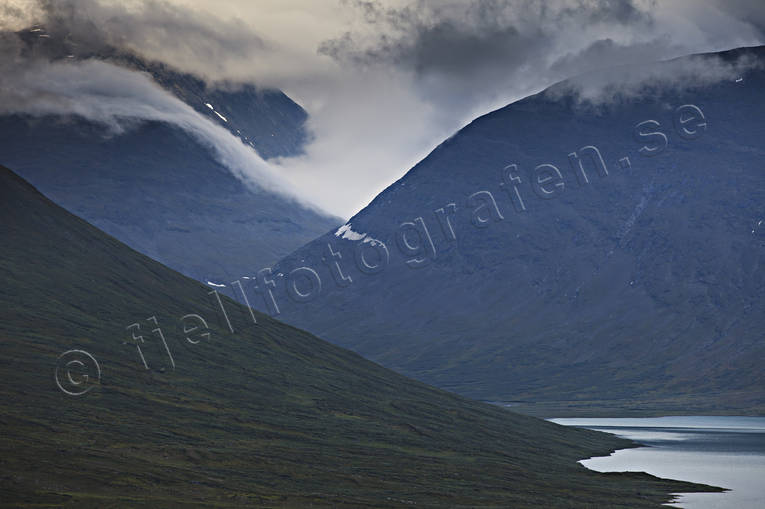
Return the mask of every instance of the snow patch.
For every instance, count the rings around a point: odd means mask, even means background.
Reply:
[[[347,240],[356,241],[364,239],[367,235],[363,233],[354,232],[351,228],[351,224],[347,223],[339,228],[335,233],[335,237],[340,237]]]
[[[217,112],[211,104],[212,103],[205,103],[206,106],[221,119],[226,122],[228,122],[226,117]]]

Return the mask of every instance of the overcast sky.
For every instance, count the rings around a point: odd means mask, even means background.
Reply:
[[[696,53],[765,43],[765,0],[493,0],[373,1],[351,0],[162,0],[113,2],[104,0],[4,0],[0,2],[0,28],[21,28],[33,19],[64,24],[98,42],[124,47],[199,75],[210,81],[233,80],[282,89],[308,111],[314,140],[303,157],[267,161],[272,170],[285,176],[299,195],[333,213],[348,218],[446,138],[475,117],[540,90],[564,78],[612,65],[636,64]]]

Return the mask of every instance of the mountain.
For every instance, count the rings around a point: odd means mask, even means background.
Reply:
[[[7,115],[0,117],[0,163],[10,166],[54,201],[140,251],[195,279],[225,284],[271,263],[341,222],[341,220],[270,191],[243,183],[218,161],[207,146],[177,126],[161,122],[144,122],[119,134],[109,133],[104,126],[79,117]],[[210,89],[198,78],[111,48],[92,49],[37,26],[19,34],[28,57],[59,61],[78,61],[97,58],[138,72],[148,73],[159,84],[212,121],[224,127],[265,158],[300,154],[307,137],[304,125],[307,116],[304,110],[281,92],[246,86]]]
[[[636,69],[616,69],[605,73],[643,79],[664,75],[677,80],[683,69],[738,69],[736,62],[749,62],[748,71],[715,80],[688,81],[681,87],[655,82],[645,92],[602,103],[583,102],[573,93],[579,82],[566,82],[476,119],[442,144],[339,229],[325,234],[279,262],[249,289],[251,303],[275,315],[277,310],[264,290],[272,291],[280,318],[420,381],[478,399],[515,403],[519,409],[539,414],[584,413],[765,413],[765,307],[765,174],[762,170],[765,108],[765,46],[702,56],[693,56]]]
[[[646,474],[597,474],[576,463],[577,459],[631,445],[627,441],[596,432],[560,426],[428,387],[259,313],[254,324],[246,309],[225,298],[218,303],[208,288],[155,262],[52,203],[11,171],[0,167],[0,339],[3,412],[0,421],[1,506],[109,507],[138,506],[382,507],[415,504],[420,506],[605,507],[657,507],[673,492],[713,488],[657,479]]]
[[[245,143],[256,149],[263,158],[302,154],[302,147],[310,139],[304,125],[308,117],[306,112],[281,91],[270,89],[260,89],[251,84],[222,83],[220,88],[209,88],[204,81],[192,75],[180,72],[161,62],[149,61],[137,55],[108,45],[74,39],[64,26],[55,26],[50,31],[45,25],[37,25],[15,33],[22,43],[22,55],[27,58],[43,58],[48,61],[59,62],[74,62],[96,59],[150,75],[159,84],[198,112],[226,129]]]
[[[114,58],[114,62],[141,71],[150,73],[155,81],[206,117],[224,127],[243,142],[256,150],[260,156],[266,159],[277,157],[295,156],[303,153],[303,147],[311,139],[304,127],[309,116],[304,109],[281,91],[270,89],[260,89],[250,84],[230,84],[224,88],[210,88],[202,81],[192,75],[178,72],[160,63],[148,63],[131,55],[123,55]]]

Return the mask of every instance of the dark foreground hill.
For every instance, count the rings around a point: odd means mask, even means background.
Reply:
[[[220,314],[205,287],[136,252],[50,202],[9,170],[0,167],[0,402],[0,505],[19,507],[231,506],[298,507],[470,506],[533,507],[656,507],[673,492],[704,489],[696,485],[660,480],[644,474],[598,474],[584,469],[575,460],[605,453],[630,443],[601,433],[563,427],[440,391],[403,377],[301,331],[257,313],[255,325],[244,308],[224,299],[226,315]],[[132,331],[144,341],[134,341],[126,328],[135,322],[142,328]],[[205,329],[192,312],[209,322],[210,330]],[[71,353],[56,359],[73,348],[89,353]]]
[[[567,406],[591,413],[603,408],[656,413],[765,413],[765,147],[765,46],[645,66],[608,71],[652,83],[639,94],[592,106],[567,93],[574,82],[566,82],[477,119],[441,145],[337,231],[331,231],[281,261],[272,272],[280,318],[419,380],[479,399],[527,404],[527,410]],[[321,291],[315,290],[302,267],[313,269],[322,282]],[[252,291],[249,301],[274,313],[273,305]],[[296,280],[304,297],[284,290]],[[706,80],[715,69],[731,71]]]

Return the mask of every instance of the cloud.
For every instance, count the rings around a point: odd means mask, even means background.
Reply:
[[[724,81],[733,81],[756,69],[762,69],[764,63],[746,54],[734,60],[727,60],[715,55],[701,55],[649,65],[626,65],[576,76],[551,87],[546,91],[546,95],[554,100],[571,95],[581,106],[597,106],[614,104],[622,101],[655,95],[665,92],[693,90]]]
[[[111,45],[204,77],[209,83],[242,82],[281,89],[306,108],[313,137],[303,156],[269,161],[272,169],[295,187],[300,195],[341,216],[350,216],[446,138],[475,117],[543,89],[570,76],[589,76],[576,92],[590,100],[634,93],[622,84],[608,84],[612,74],[600,72],[609,66],[634,66],[689,54],[765,43],[765,4],[760,0],[504,0],[326,0],[261,0],[257,2],[230,0],[126,0],[47,0],[30,4],[37,7],[13,10],[20,0],[10,0],[0,12],[0,25],[19,22],[20,13],[28,13],[27,21],[53,23],[62,37],[87,40],[78,51]],[[688,72],[704,71],[703,65]]]
[[[92,0],[20,2],[6,5],[0,13],[0,60],[0,114],[18,114],[30,116],[76,116],[104,125],[104,135],[116,136],[146,121],[164,122],[183,129],[209,148],[218,161],[247,184],[279,194],[320,212],[325,213],[308,195],[299,193],[280,172],[227,130],[207,118],[157,84],[150,75],[115,65],[104,59],[117,53],[131,52],[181,67],[186,56],[196,55],[209,65],[197,75],[211,79],[221,76],[221,69],[214,64],[230,59],[245,58],[253,48],[265,48],[264,42],[240,22],[228,22],[161,1],[115,4]],[[227,87],[231,85],[228,78],[218,84]]]
[[[306,45],[305,34],[312,34],[306,25],[317,22],[307,2],[297,11],[282,12],[277,1],[262,0],[256,4],[249,2],[242,5],[251,10],[245,17],[236,13],[237,1],[199,0],[4,0],[5,5],[0,8],[0,30],[19,30],[39,23],[56,40],[71,42],[68,49],[77,56],[102,55],[115,49],[137,54],[146,59],[166,63],[181,71],[192,73],[214,85],[228,86],[232,83],[256,83],[262,86],[279,88],[286,80],[303,80],[306,74],[318,70],[315,54],[316,41],[312,40]],[[251,16],[265,24],[267,36],[262,36],[259,27],[253,26]],[[284,15],[293,20],[289,29],[285,26]],[[295,23],[301,24],[299,33],[294,31]],[[266,6],[266,13],[259,10],[261,6]],[[320,10],[327,18],[326,10]]]
[[[650,23],[651,17],[639,10],[629,1],[600,1],[584,3],[551,2],[545,5],[532,1],[513,1],[426,2],[421,0],[397,9],[384,7],[381,2],[356,0],[348,3],[362,11],[365,22],[377,28],[370,38],[358,33],[346,32],[341,37],[323,42],[318,50],[336,59],[358,64],[369,65],[382,63],[410,69],[419,75],[439,74],[459,80],[471,77],[473,73],[501,67],[513,66],[542,57],[546,59],[548,51],[554,48],[556,31],[574,26],[586,28],[596,24],[629,25],[635,30]]]
[[[14,31],[23,29],[29,26],[31,20],[42,17],[43,15],[40,3],[36,0],[7,0],[0,5],[0,31]]]
[[[380,190],[379,183],[392,182],[434,146],[475,117],[536,92],[571,76],[586,76],[575,93],[592,101],[624,97],[640,89],[636,73],[647,63],[693,53],[757,44],[765,40],[751,19],[742,15],[757,8],[732,13],[721,0],[702,7],[688,0],[669,2],[610,0],[423,1],[390,2],[350,0],[343,3],[354,17],[337,35],[319,42],[318,55],[330,57],[338,64],[343,94],[323,101],[324,107],[312,111],[317,143],[308,149],[308,157],[285,164],[308,178],[329,166],[331,174],[340,176],[343,184],[321,192],[335,203],[367,202],[370,196],[364,188]],[[612,75],[600,70],[630,63],[629,82],[611,83]],[[738,71],[719,68],[719,78]],[[647,79],[656,87],[661,76],[652,75]],[[686,71],[704,73],[703,64]]]
[[[469,103],[500,106],[499,102],[520,94],[528,93],[565,78],[627,62],[634,65],[666,59],[690,53],[755,44],[762,41],[760,32],[749,20],[721,11],[714,2],[706,9],[686,0],[667,2],[631,0],[552,0],[545,2],[533,0],[446,1],[434,2],[419,0],[398,8],[391,8],[378,1],[354,0],[348,4],[358,10],[365,23],[374,29],[350,31],[320,44],[319,51],[346,65],[368,68],[388,67],[411,73],[423,99],[451,104]]]
[[[218,161],[244,182],[298,201],[297,193],[288,182],[253,150],[225,129],[198,113],[192,108],[156,84],[148,74],[133,71],[98,60],[71,62],[62,61],[52,62],[42,59],[16,59],[5,60],[0,69],[0,114],[18,114],[30,116],[76,116],[104,125],[106,135],[118,135],[145,121],[164,122],[178,127],[189,133],[210,149]],[[0,44],[5,54],[14,49],[18,51],[23,48],[6,35]]]
[[[250,60],[252,56],[270,51],[266,43],[243,22],[232,18],[224,20],[189,7],[180,6],[163,0],[129,0],[118,2],[95,0],[39,0],[33,3],[25,0],[20,4],[29,4],[24,27],[18,19],[21,6],[11,3],[5,8],[12,14],[0,15],[0,27],[14,25],[19,29],[34,24],[43,24],[48,35],[57,40],[72,42],[69,49],[78,55],[101,54],[117,49],[136,53],[152,60],[162,61],[212,80],[230,72],[230,63]]]

